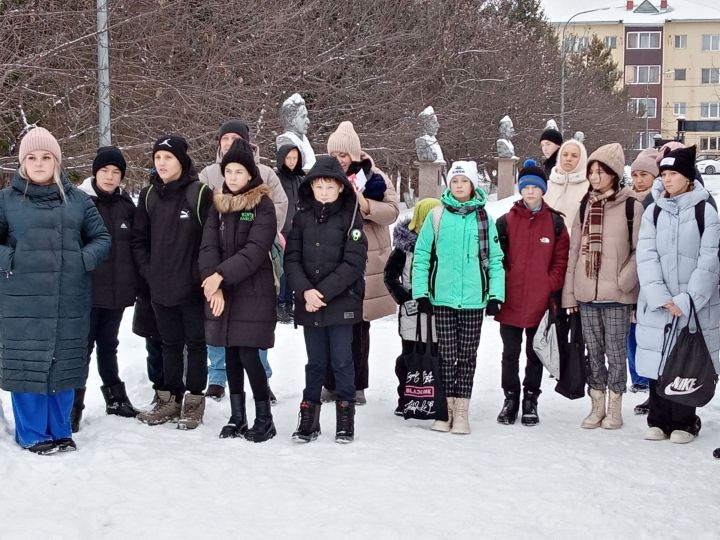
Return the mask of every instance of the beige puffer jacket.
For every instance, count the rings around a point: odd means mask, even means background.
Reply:
[[[580,212],[576,213],[572,228],[569,258],[562,298],[562,306],[565,308],[577,306],[579,302],[614,302],[624,304],[635,304],[638,298],[639,286],[636,263],[635,249],[643,213],[642,205],[628,188],[622,188],[613,199],[607,201],[604,209],[601,265],[597,279],[588,278],[585,269],[586,257],[582,254],[583,232],[584,224],[580,220]],[[625,205],[628,198],[634,199],[634,209],[632,247],[628,239],[628,230]],[[590,208],[585,209],[585,220],[587,220]]]

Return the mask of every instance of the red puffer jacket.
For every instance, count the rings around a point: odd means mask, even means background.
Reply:
[[[495,319],[500,323],[520,328],[530,328],[538,326],[548,305],[552,293],[562,289],[568,261],[569,237],[566,227],[560,227],[559,234],[556,238],[553,220],[553,210],[543,202],[541,210],[534,215],[520,199],[503,218],[505,225],[509,253],[505,253],[506,288],[505,301],[499,314]]]

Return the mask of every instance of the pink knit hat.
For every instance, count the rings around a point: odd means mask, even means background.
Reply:
[[[327,150],[329,154],[336,152],[343,152],[349,154],[352,160],[356,162],[361,161],[361,147],[360,140],[354,129],[353,124],[349,121],[342,121],[339,125],[335,132],[330,135],[327,142]]]
[[[19,162],[22,164],[29,153],[36,151],[46,151],[53,155],[58,165],[60,165],[62,160],[62,155],[60,147],[54,136],[47,130],[41,127],[35,127],[26,133],[21,141],[19,149]]]
[[[664,145],[658,150],[657,154],[656,161],[658,165],[662,160],[668,153],[677,149],[686,147],[684,144],[677,141],[670,141]]]
[[[631,165],[631,172],[640,171],[644,171],[649,173],[656,177],[659,175],[659,170],[657,160],[658,151],[653,148],[649,148],[640,152],[636,159],[635,159]]]

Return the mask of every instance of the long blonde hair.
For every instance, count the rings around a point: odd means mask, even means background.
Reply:
[[[55,164],[53,178],[54,182],[57,186],[61,196],[63,202],[67,202],[65,191],[62,182],[62,174],[61,167],[53,157]],[[24,162],[20,164],[19,170],[19,174],[28,182],[32,182],[27,172]]]

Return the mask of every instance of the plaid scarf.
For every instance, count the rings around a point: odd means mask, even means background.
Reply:
[[[488,221],[488,214],[484,208],[476,205],[469,205],[460,207],[448,206],[444,206],[448,211],[460,215],[469,215],[476,212],[478,230],[479,252],[480,263],[483,270],[487,273],[489,266],[489,244]]]
[[[585,219],[583,227],[582,240],[582,254],[586,257],[585,266],[585,270],[587,278],[597,279],[601,263],[603,231],[604,207],[608,199],[616,193],[612,188],[606,192],[602,193],[595,191],[590,192],[588,200],[589,210]]]

